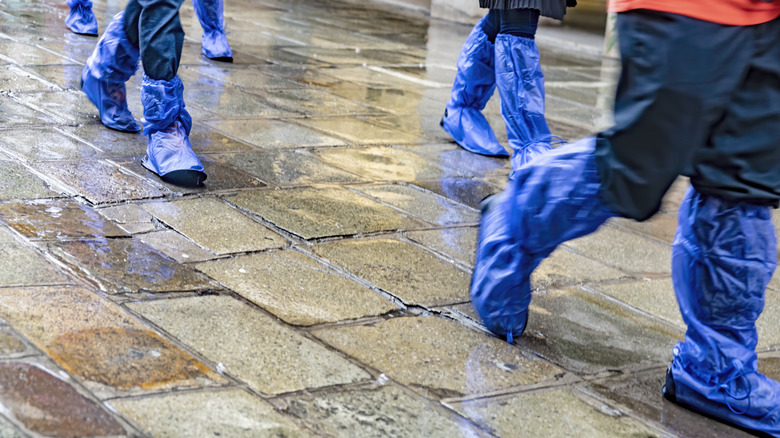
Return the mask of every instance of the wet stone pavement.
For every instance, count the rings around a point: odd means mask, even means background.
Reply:
[[[670,281],[670,249],[685,181],[674,184],[659,214],[646,224],[614,219],[594,235],[566,243],[536,270],[529,328],[512,346],[486,333],[467,300],[476,241],[480,199],[504,187],[509,161],[471,155],[450,142],[437,124],[449,94],[457,54],[470,28],[432,20],[377,3],[332,1],[227,0],[225,14],[236,63],[214,63],[200,56],[200,29],[189,1],[180,10],[187,35],[180,72],[195,125],[190,139],[210,175],[203,189],[183,189],[163,183],[140,165],[146,137],[107,130],[78,86],[79,74],[97,39],[70,34],[62,23],[68,11],[64,1],[0,0],[0,329],[0,437],[43,436],[425,436],[740,437],[742,433],[662,401],[660,390],[673,345],[685,333]],[[547,115],[554,133],[573,140],[609,123],[610,95],[618,72],[616,63],[546,39],[542,28],[539,40],[547,83]],[[759,326],[760,370],[780,379],[780,295],[780,279],[774,278]],[[97,0],[94,7],[102,30],[126,2]],[[484,110],[501,141],[506,139],[496,98]],[[140,72],[128,84],[129,107],[140,117]]]

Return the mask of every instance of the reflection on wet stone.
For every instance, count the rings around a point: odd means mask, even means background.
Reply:
[[[71,188],[94,204],[158,197],[164,194],[163,190],[134,175],[127,173],[120,168],[105,161],[94,160],[86,161],[48,162],[35,163],[33,166],[39,171],[49,175]]]
[[[34,125],[43,124],[50,125],[56,123],[55,119],[51,116],[14,101],[6,95],[0,94],[0,127],[18,127],[21,125]]]
[[[379,370],[400,383],[408,385],[428,395],[439,397],[453,397],[480,394],[546,381],[553,381],[563,376],[563,370],[544,360],[529,356],[502,340],[473,331],[455,322],[436,317],[402,317],[364,325],[338,327],[325,329],[314,332],[316,336],[336,348]]]
[[[382,314],[397,309],[394,305],[375,291],[350,280],[297,251],[285,251],[252,256],[221,260],[198,265],[198,269],[259,306],[267,310],[290,324],[299,325],[311,325],[326,322],[332,322]]]
[[[305,188],[303,189],[246,192],[227,199],[239,206],[259,215],[277,226],[305,239],[344,235],[351,235],[388,230],[423,228],[424,224],[397,211],[367,198],[342,188]]]
[[[190,436],[194,437],[217,436],[233,437],[238,436],[303,437],[310,435],[289,419],[275,411],[270,404],[241,390],[232,389],[218,392],[192,392],[162,395],[150,398],[117,400],[110,402],[119,412],[138,425],[144,431],[152,436]]]
[[[475,257],[478,234],[478,229],[475,227],[467,228],[450,228],[438,230],[420,231],[406,232],[405,236],[414,241],[433,249],[466,265],[473,266]]]
[[[306,395],[288,399],[286,411],[302,419],[317,432],[331,436],[393,436],[397,437],[410,436],[443,437],[468,436],[472,437],[487,436],[475,426],[451,414],[447,415],[433,404],[409,395],[394,385],[389,385],[352,390]]]
[[[30,431],[46,436],[59,437],[79,436],[84,437],[118,435],[125,435],[125,430],[108,412],[93,401],[83,396],[67,383],[54,375],[54,373],[38,365],[23,362],[15,363],[0,363],[0,402],[4,406],[4,411],[14,417]]]
[[[49,202],[31,201],[0,204],[0,218],[13,229],[28,238],[45,239],[91,237],[123,237],[128,235],[111,222],[104,219],[93,209],[79,203],[67,200],[54,200]]]
[[[423,159],[419,156],[406,150],[389,147],[371,147],[362,149],[343,149],[339,148],[318,150],[317,153],[323,161],[366,178],[389,181],[413,181],[419,179],[428,179],[439,178],[445,176],[445,170],[438,166]]]
[[[355,182],[361,180],[358,176],[321,162],[309,153],[304,151],[288,150],[269,150],[219,156],[221,160],[258,178],[281,187],[285,187],[325,183]]]
[[[580,254],[605,264],[610,265],[629,272],[633,272],[641,275],[652,274],[669,274],[671,269],[671,250],[669,246],[632,233],[618,230],[608,225],[602,227],[596,232],[590,235],[566,242],[564,246],[571,249]]]
[[[12,130],[5,133],[4,139],[0,146],[11,154],[23,157],[25,160],[32,161],[65,160],[96,158],[100,151],[83,142],[71,138],[55,130],[37,130],[24,129],[20,130]]]
[[[163,230],[154,232],[137,235],[139,240],[180,263],[197,262],[208,260],[216,257],[214,254],[202,248],[174,230]]]
[[[40,252],[22,245],[14,240],[6,231],[0,231],[0,277],[0,287],[51,285],[60,285],[69,283],[68,278],[50,263]]]
[[[371,186],[358,186],[353,189],[408,213],[429,223],[441,225],[453,225],[467,223],[477,223],[479,219],[479,214],[476,210],[470,209],[430,192],[420,190],[413,186],[395,184],[391,185]]]
[[[468,296],[470,274],[443,260],[411,244],[397,240],[387,239],[373,239],[369,240],[347,240],[335,243],[319,245],[313,248],[314,253],[361,277],[387,292],[399,298],[408,304],[420,304],[433,306],[456,302],[468,301]]]
[[[558,437],[562,438],[576,436],[586,438],[617,437],[662,437],[661,431],[654,431],[638,421],[613,408],[574,389],[566,388],[544,391],[538,391],[494,399],[485,399],[458,403],[454,406],[462,414],[470,418],[499,436],[511,436],[522,430],[523,435],[532,436]]]
[[[475,209],[479,209],[479,203],[486,197],[501,191],[501,188],[477,179],[453,177],[444,177],[439,179],[422,181],[422,180],[413,181],[415,185],[438,194]]]
[[[307,146],[335,146],[344,145],[343,141],[317,132],[308,128],[277,120],[225,120],[223,121],[213,121],[208,124],[218,130],[238,139],[259,147],[273,149],[306,147]]]
[[[343,118],[304,119],[298,121],[301,125],[308,126],[333,136],[345,139],[351,143],[358,144],[378,145],[389,144],[408,144],[417,142],[417,136],[413,134],[403,132],[397,129],[368,121],[352,118],[343,117]]]
[[[133,293],[142,291],[157,292],[168,292],[202,290],[207,290],[212,288],[207,279],[192,270],[165,257],[136,238],[130,239],[112,239],[85,241],[59,242],[51,245],[53,252],[65,262],[80,270],[98,284],[101,289],[111,293]]]

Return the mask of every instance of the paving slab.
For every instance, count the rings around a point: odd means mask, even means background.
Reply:
[[[15,240],[5,229],[0,229],[0,287],[55,285],[67,284],[71,282],[66,276],[44,257],[39,251],[23,245]]]
[[[314,335],[336,348],[385,374],[389,377],[428,396],[441,397],[455,397],[480,394],[543,382],[553,382],[564,375],[564,371],[545,360],[533,357],[499,339],[469,329],[455,322],[436,317],[401,317],[358,325],[329,328],[315,331]]]
[[[639,222],[632,220],[619,218],[612,221],[613,224],[620,228],[631,230],[646,236],[652,237],[670,245],[672,245],[677,227],[678,218],[676,214],[666,213],[658,213],[645,222]]]
[[[15,65],[5,66],[0,67],[0,90],[13,93],[52,90],[60,90],[57,85],[50,83],[34,74]]]
[[[343,188],[335,187],[305,188],[285,190],[273,190],[246,192],[225,199],[260,216],[264,219],[285,230],[305,239],[320,238],[335,236],[344,236],[402,229],[415,229],[424,228],[425,224],[398,211]]]
[[[60,193],[52,190],[48,184],[21,164],[12,161],[0,160],[3,171],[0,175],[0,200],[15,199],[28,199],[51,198],[62,196]]]
[[[576,436],[585,438],[616,437],[663,437],[661,430],[654,430],[620,411],[586,395],[571,387],[549,389],[503,397],[461,402],[453,405],[458,411],[499,436],[507,436],[519,435],[528,436],[567,437]]]
[[[276,118],[289,115],[287,111],[279,110],[272,107],[265,103],[255,95],[243,92],[235,88],[230,88],[226,87],[223,89],[216,89],[200,90],[196,89],[190,90],[185,89],[185,100],[188,106],[198,106],[213,113],[219,118]]]
[[[204,123],[195,123],[192,128],[189,137],[190,142],[193,149],[197,154],[206,153],[214,154],[215,153],[221,153],[245,151],[253,150],[252,146],[246,144],[235,140],[221,133]]]
[[[109,293],[170,292],[208,290],[214,288],[208,279],[192,270],[169,259],[136,238],[130,239],[109,239],[76,241],[52,243],[50,248],[54,255],[81,272],[98,285],[100,289]]]
[[[271,395],[342,384],[354,383],[366,380],[369,374],[332,351],[277,322],[271,317],[231,297],[223,296],[201,296],[181,299],[131,303],[127,306],[214,362],[220,363],[225,371],[261,393]]]
[[[495,185],[483,180],[466,177],[444,177],[436,179],[420,180],[414,181],[413,184],[420,187],[475,209],[478,209],[481,201],[491,195],[500,192],[505,183],[502,179],[502,185]]]
[[[100,122],[99,114],[97,109],[89,100],[84,93],[73,90],[65,90],[67,91],[36,93],[27,93],[19,95],[19,100],[24,103],[32,107],[43,111],[56,118],[64,121],[68,123],[83,123]]]
[[[0,127],[4,128],[17,127],[24,125],[43,125],[50,126],[58,121],[52,116],[15,101],[6,95],[0,95]]]
[[[535,289],[548,290],[578,284],[587,284],[603,282],[610,282],[632,278],[630,275],[572,252],[565,248],[558,248],[548,258],[544,259],[534,271],[531,277],[531,286]]]
[[[330,436],[352,436],[369,437],[410,436],[447,437],[461,436],[478,437],[488,435],[480,428],[426,400],[411,396],[395,385],[375,386],[366,388],[318,393],[287,398],[285,411],[300,418],[316,432]]]
[[[10,357],[17,356],[28,351],[28,346],[14,333],[10,327],[6,326],[0,328],[0,357]]]
[[[133,318],[116,305],[83,289],[40,288],[36,289],[0,289],[0,315],[20,333],[98,395],[109,396],[119,393],[136,393],[167,388],[213,385],[224,381],[206,366]]]
[[[341,97],[323,90],[312,88],[295,88],[263,91],[263,96],[273,105],[291,112],[298,112],[308,117],[372,115],[383,114],[381,110]]]
[[[155,202],[143,204],[143,208],[163,222],[218,255],[265,250],[271,248],[279,248],[287,245],[284,238],[220,200],[213,198],[197,198],[183,200],[160,202]]]
[[[21,362],[2,362],[0,366],[0,402],[5,413],[24,425],[27,430],[44,436],[57,437],[69,437],[73,436],[90,437],[125,435],[126,430],[112,415],[97,403],[83,395],[61,378],[56,376],[55,372],[33,363]],[[1,432],[0,436],[7,436]]]
[[[233,154],[220,155],[219,159],[260,179],[281,187],[289,187],[328,183],[358,182],[362,179],[358,176],[322,162],[309,152],[300,150],[267,150]]]
[[[93,123],[84,124],[76,126],[69,126],[59,127],[58,129],[71,135],[89,144],[94,148],[101,151],[108,156],[124,157],[135,155],[144,155],[148,144],[147,138],[140,133],[127,133],[108,129],[98,120]]]
[[[0,41],[0,56],[16,64],[25,65],[65,64],[74,62],[30,44],[18,42]]]
[[[116,400],[109,402],[117,411],[129,419],[150,436],[161,437],[198,436],[245,437],[265,436],[270,437],[307,437],[311,434],[280,413],[276,412],[270,404],[239,389],[218,391],[177,393],[139,399]]]
[[[459,262],[468,266],[473,266],[476,252],[477,241],[479,232],[477,227],[468,227],[466,228],[448,228],[435,230],[415,231],[405,232],[404,236],[414,241],[443,254]]]
[[[166,192],[162,188],[152,184],[137,176],[129,173],[120,167],[103,160],[85,160],[78,161],[40,162],[32,164],[36,170],[57,180],[94,204],[101,204],[113,202],[123,202],[129,200],[153,198],[162,196]]]
[[[637,275],[650,275],[669,274],[671,270],[671,247],[633,233],[616,229],[610,226],[602,226],[598,231],[590,235],[566,242],[564,246],[571,249],[580,254],[600,262]]]
[[[346,240],[334,243],[322,244],[312,248],[314,253],[373,284],[379,288],[397,297],[407,304],[434,306],[469,301],[470,274],[450,263],[410,243],[392,239],[364,239],[360,240]]]
[[[45,79],[48,83],[56,85],[63,89],[80,89],[80,76],[83,70],[83,65],[29,65],[24,67],[25,70],[35,73],[39,77]],[[51,88],[47,83],[45,90],[57,90],[57,88]]]
[[[333,94],[355,102],[359,102],[368,107],[376,108],[373,113],[410,114],[416,113],[421,105],[422,96],[419,92],[400,88],[389,88],[361,87],[356,86],[352,87],[343,87],[333,88],[329,90]]]
[[[646,313],[669,323],[684,331],[686,326],[680,313],[671,278],[648,281],[643,281],[615,284],[607,284],[590,286],[595,290],[610,296]],[[780,328],[776,323],[780,318],[780,294],[770,290],[766,292],[763,311],[757,322],[758,338],[758,350],[776,349],[780,344]]]
[[[411,215],[419,218],[429,223],[446,226],[451,225],[474,224],[478,222],[480,215],[478,211],[456,203],[433,193],[421,190],[413,186],[397,184],[388,184],[386,185],[367,185],[354,187],[353,190],[357,191],[381,202],[399,209]]]
[[[40,130],[20,129],[5,131],[0,147],[13,155],[20,157],[24,160],[29,161],[72,160],[95,158],[100,154],[99,150],[84,142],[75,139],[55,130],[47,129]]]
[[[181,234],[173,230],[161,230],[137,235],[139,240],[151,247],[180,263],[199,262],[218,258],[215,254],[199,246]]]
[[[508,158],[501,158],[489,157],[470,153],[453,142],[448,143],[404,146],[407,149],[427,159],[441,164],[450,168],[459,169],[473,175],[482,177],[489,176],[498,176],[508,179],[508,175],[511,168],[510,162]]]
[[[297,251],[284,251],[222,260],[196,265],[198,269],[244,297],[290,324],[305,326],[328,322],[334,322],[384,314],[398,308],[386,298],[375,291],[346,278],[341,274],[318,263],[313,259]]]
[[[417,155],[404,149],[388,147],[370,147],[361,149],[353,148],[337,148],[321,149],[316,151],[317,155],[325,162],[353,173],[369,179],[385,181],[412,181],[423,179],[439,178],[445,176],[446,171],[439,166],[429,162]]]
[[[412,134],[406,133],[390,127],[351,117],[342,117],[340,118],[315,118],[305,119],[296,121],[302,125],[310,127],[323,132],[329,135],[344,139],[353,144],[374,145],[401,144],[414,144],[417,140],[417,136]]]
[[[289,80],[264,73],[259,68],[224,68],[214,65],[203,65],[201,66],[187,66],[185,70],[191,70],[198,73],[202,76],[210,77],[225,83],[233,85],[245,90],[255,92],[263,90],[299,88],[303,86]],[[257,38],[258,32],[251,32],[252,37]],[[232,36],[230,41],[236,41]],[[230,35],[235,35],[234,30]]]
[[[573,372],[580,374],[596,374],[612,370],[619,370],[627,372],[667,363],[671,358],[671,351],[677,340],[683,339],[684,330],[645,316],[611,300],[601,297],[578,288],[533,293],[527,327],[522,337],[515,338],[515,343],[523,346]],[[480,320],[470,304],[452,307],[454,310],[476,320]]]
[[[208,122],[209,126],[230,136],[261,148],[272,149],[280,149],[297,148],[311,146],[336,146],[345,145],[344,141],[335,138],[298,125],[279,120],[261,120],[221,120]]]
[[[72,200],[56,199],[47,201],[33,201],[0,203],[0,218],[11,228],[30,239],[50,239],[96,237],[128,237],[127,233],[119,228],[113,223],[105,219],[92,208]]]

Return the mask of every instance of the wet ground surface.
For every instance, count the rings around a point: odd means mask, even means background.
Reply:
[[[371,2],[228,0],[225,12],[236,64],[217,64],[200,56],[200,30],[188,1],[181,10],[187,36],[180,73],[195,123],[191,139],[210,176],[204,188],[187,190],[164,184],[140,165],[146,137],[109,131],[100,124],[96,110],[77,88],[79,75],[97,39],[73,35],[65,29],[66,2],[1,0],[0,9],[0,324],[0,437],[45,436],[623,436],[736,437],[742,433],[662,401],[660,390],[673,345],[685,333],[670,281],[670,246],[685,182],[680,180],[668,194],[661,213],[645,224],[615,219],[594,235],[566,243],[539,267],[533,278],[535,291],[528,331],[512,346],[485,333],[467,300],[477,232],[479,200],[504,187],[509,162],[469,154],[450,142],[437,124],[449,94],[457,54],[470,28],[411,15]],[[547,112],[553,132],[573,140],[609,123],[610,94],[618,70],[615,62],[545,44],[540,40],[548,93]],[[780,379],[780,328],[780,280],[774,279],[759,327],[762,371]],[[101,31],[125,2],[95,2]],[[501,141],[506,139],[496,98],[485,110]],[[128,84],[129,105],[140,118],[139,73]]]

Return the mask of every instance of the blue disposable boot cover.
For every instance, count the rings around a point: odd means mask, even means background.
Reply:
[[[223,0],[193,0],[193,4],[195,11],[203,30],[202,39],[202,53],[207,57],[213,59],[228,61],[232,60],[233,55],[224,31],[223,16]]]
[[[679,212],[678,229],[674,240],[672,269],[674,286],[682,316],[688,327],[684,341],[676,344],[670,372],[673,378],[677,403],[744,428],[780,437],[780,384],[757,371],[757,357],[755,349],[759,340],[755,323],[763,309],[765,289],[771,278],[777,262],[776,241],[770,208],[703,195],[689,187]]]
[[[137,132],[142,129],[135,120],[127,105],[125,82],[136,72],[140,55],[138,49],[128,40],[124,31],[123,20],[124,11],[114,17],[104,33],[99,40],[93,52],[87,61],[81,76],[81,87],[87,96],[99,110],[102,123],[110,128],[126,132]]]
[[[505,34],[498,34],[495,42],[496,70],[496,81],[501,103],[501,112],[507,127],[508,142],[513,151],[511,161],[512,169],[516,171],[524,164],[535,157],[551,149],[552,135],[544,117],[545,105],[544,78],[541,68],[538,49],[533,39]]]
[[[145,132],[149,137],[149,142],[146,155],[142,163],[146,168],[160,176],[165,180],[166,175],[176,172],[183,171],[196,172],[205,181],[204,167],[192,149],[188,137],[192,124],[191,117],[185,108],[183,97],[183,84],[177,75],[171,80],[154,80],[144,74],[142,84],[141,95],[146,123]]]
[[[601,185],[594,158],[595,138],[587,138],[543,155],[519,169],[509,181],[506,189],[496,198],[489,198],[481,221],[478,246],[471,287],[472,303],[488,329],[498,336],[506,336],[508,341],[522,333],[526,324],[531,297],[530,276],[534,269],[562,242],[593,232],[614,213],[600,199],[598,192]]]
[[[489,156],[509,156],[505,149],[501,146],[487,120],[481,112],[494,92],[495,86],[494,47],[483,30],[484,17],[473,29],[463,46],[457,64],[457,71],[450,98],[441,121],[442,128],[451,135],[455,142],[468,151]]]
[[[66,0],[70,10],[69,14],[65,21],[68,28],[75,33],[92,36],[98,36],[98,25],[97,20],[92,10],[92,0]]]

